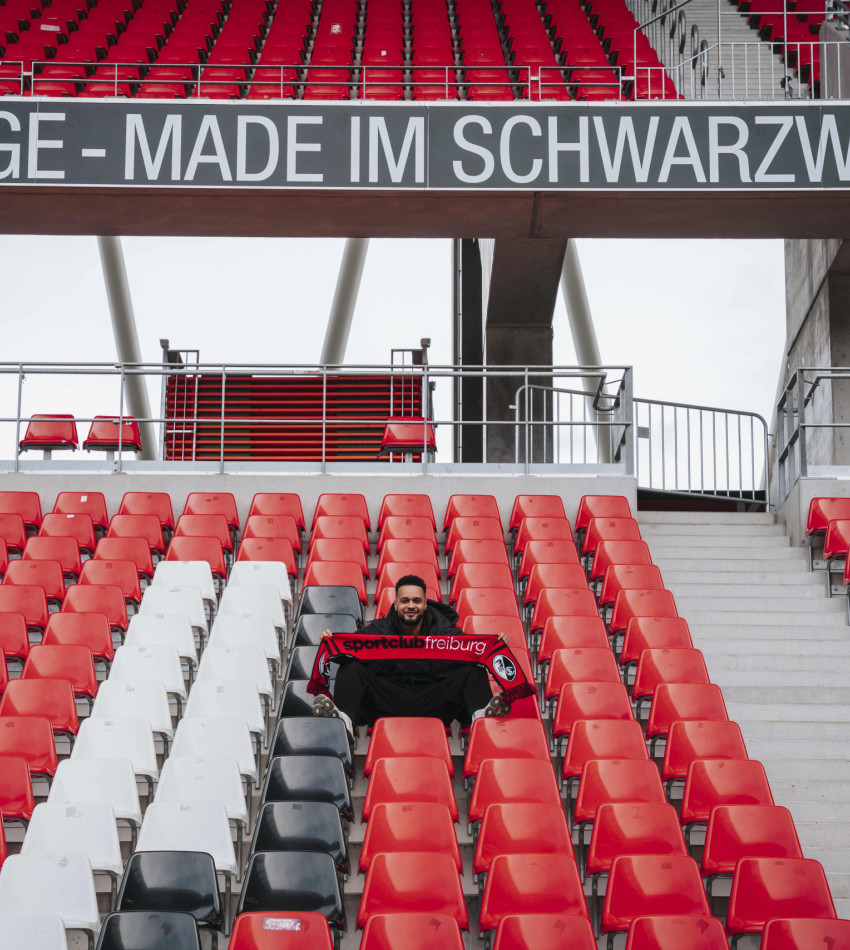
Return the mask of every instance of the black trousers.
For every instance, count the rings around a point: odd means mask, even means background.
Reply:
[[[333,698],[337,707],[351,717],[355,725],[371,725],[379,718],[388,716],[407,717],[439,717],[447,726],[456,719],[464,726],[470,724],[473,713],[487,705],[493,695],[486,670],[475,664],[460,664],[445,675],[425,685],[412,687],[399,685],[370,671],[369,664],[353,660],[341,665],[337,672]]]

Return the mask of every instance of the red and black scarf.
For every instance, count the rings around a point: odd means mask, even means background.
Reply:
[[[308,693],[329,695],[328,686],[331,660],[342,655],[360,660],[427,660],[475,663],[485,667],[502,690],[502,695],[508,703],[536,695],[536,689],[528,683],[523,671],[509,647],[497,635],[459,635],[455,633],[407,635],[399,633],[384,634],[338,633],[321,640],[310,680],[307,687]]]

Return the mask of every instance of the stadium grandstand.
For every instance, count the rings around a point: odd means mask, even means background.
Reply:
[[[0,950],[850,950],[850,319],[850,6],[843,0],[0,0],[0,230],[5,235],[97,235],[116,358],[101,362],[26,360],[5,339],[0,388]],[[576,238],[783,238],[787,334],[771,414],[643,397],[630,361],[604,362]],[[258,333],[250,360],[208,361],[202,312],[189,339],[160,339],[161,358],[143,360],[121,242],[125,236],[345,238],[330,314],[291,308],[285,331],[327,319],[322,352],[310,363],[281,359]],[[390,650],[484,665],[508,715],[479,717],[469,726],[423,717],[388,717],[349,732],[342,717],[314,715],[315,697],[333,688],[339,658]],[[428,324],[417,346],[375,345],[370,364],[345,359],[371,238],[451,240],[451,300],[451,359],[434,361]],[[397,582],[415,574],[458,631],[405,646],[360,630],[392,609]],[[553,313],[563,296],[576,365],[560,365],[553,346]],[[690,359],[707,374],[724,372],[698,351]]]

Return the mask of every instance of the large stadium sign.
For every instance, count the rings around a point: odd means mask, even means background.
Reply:
[[[600,191],[781,189],[810,190],[850,187],[850,104],[822,102],[743,105],[720,103],[634,103],[552,105],[400,104],[227,103],[206,100],[156,102],[136,100],[104,102],[0,99],[0,186],[20,185],[251,189],[462,190]]]

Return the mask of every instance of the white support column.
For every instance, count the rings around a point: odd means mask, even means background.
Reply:
[[[568,315],[571,334],[579,365],[584,366],[599,366],[603,365],[592,317],[575,240],[571,239],[567,241],[561,276],[561,288]],[[611,462],[610,438],[597,438],[600,462]],[[606,421],[609,417],[605,415],[598,416],[592,408],[592,398],[588,396],[589,412],[591,418],[595,417],[601,421]],[[603,430],[598,430],[601,436]],[[609,431],[607,426],[604,431]]]
[[[369,238],[349,238],[346,242],[321,357],[321,364],[339,364],[343,362],[369,243]]]
[[[138,338],[120,238],[113,236],[98,236],[98,243],[118,357],[123,364],[142,363]],[[151,414],[144,376],[134,375],[125,375],[126,410],[140,420],[150,418]],[[139,421],[143,459],[152,460],[157,459],[157,442],[153,424],[149,421]]]

